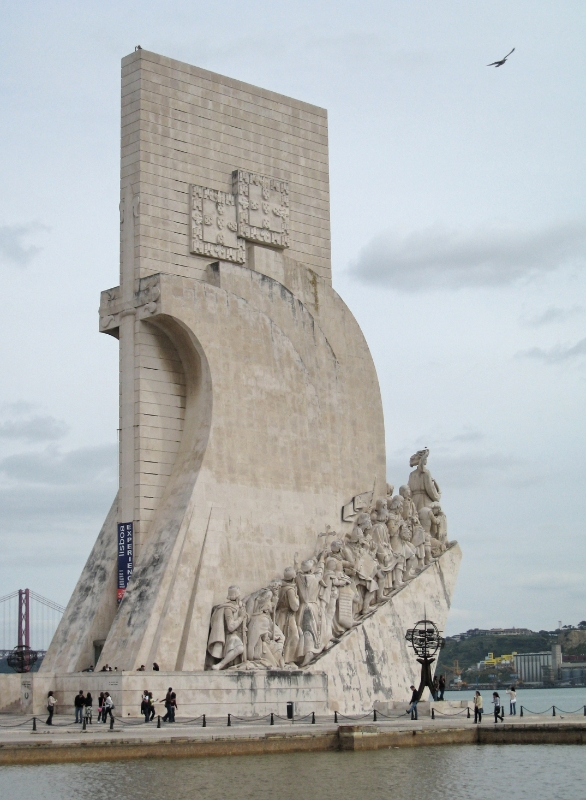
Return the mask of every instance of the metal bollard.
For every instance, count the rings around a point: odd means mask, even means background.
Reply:
[[[334,721],[337,725],[338,721],[338,713],[336,710],[334,713]]]
[[[470,719],[471,717],[470,707],[468,707],[467,710],[467,718]]]
[[[312,717],[311,724],[315,724],[315,712],[312,712]]]
[[[586,704],[584,707],[584,715],[586,718]]]
[[[232,726],[231,725],[231,715],[232,714],[228,713],[227,724],[228,727]]]
[[[373,711],[373,721],[376,722],[377,720],[377,712],[375,708]]]
[[[271,712],[270,717],[270,725],[273,726],[274,724],[274,714],[275,713]]]
[[[33,725],[32,730],[35,731],[37,730],[36,723],[36,717],[33,717]],[[585,708],[585,715],[586,713],[586,706]]]
[[[84,715],[82,725],[82,730],[85,731],[86,729],[86,718]]]
[[[202,716],[202,727],[207,727],[206,715],[204,713]]]
[[[556,705],[552,706],[552,712],[553,710],[552,716],[556,716],[555,706]]]
[[[431,719],[434,720],[435,718],[435,711],[433,707],[432,706],[431,713]]]
[[[157,720],[157,728],[161,728],[161,717],[162,716],[158,715]]]
[[[523,707],[521,704],[520,711],[520,717],[523,717]]]
[[[113,716],[111,716],[110,721],[110,730],[113,730],[114,726],[114,720]]]

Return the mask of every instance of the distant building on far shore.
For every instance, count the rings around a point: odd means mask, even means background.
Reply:
[[[502,628],[480,629],[478,628],[470,629],[464,633],[458,634],[450,638],[460,639],[460,640],[482,635],[495,636],[495,635],[502,636],[519,635],[519,636],[536,634],[532,629],[511,627],[513,628]]]
[[[535,685],[552,684],[562,678],[562,653],[560,644],[554,644],[550,651],[532,653],[514,654],[515,670],[519,677],[520,682],[526,685],[535,684]]]

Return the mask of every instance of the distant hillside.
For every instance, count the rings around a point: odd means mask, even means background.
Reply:
[[[439,663],[436,669],[436,674],[449,672],[454,660],[458,660],[460,669],[464,670],[475,665],[486,657],[489,652],[493,653],[495,657],[514,652],[520,653],[537,652],[550,650],[552,645],[557,642],[557,636],[543,632],[524,635],[478,635],[462,640],[450,639],[446,641],[446,646],[440,652]]]
[[[586,630],[571,629],[561,631],[558,636],[558,642],[561,644],[563,653],[569,655],[577,655],[586,654]]]

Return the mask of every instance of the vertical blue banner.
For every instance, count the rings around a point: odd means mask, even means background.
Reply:
[[[118,579],[117,600],[119,604],[123,597],[131,575],[133,570],[133,523],[118,523]]]

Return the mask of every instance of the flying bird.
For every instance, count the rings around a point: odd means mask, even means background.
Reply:
[[[500,60],[493,62],[486,66],[495,66],[495,68],[501,67],[505,63],[507,59],[515,50],[515,48],[513,48],[505,57]]]

